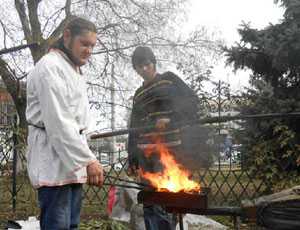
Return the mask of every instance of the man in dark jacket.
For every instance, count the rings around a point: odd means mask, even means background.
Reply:
[[[156,140],[165,145],[174,156],[177,162],[185,166],[191,165],[194,161],[192,152],[194,152],[198,141],[197,130],[195,127],[185,125],[190,121],[197,119],[197,97],[191,89],[177,76],[171,72],[167,72],[160,74],[156,72],[156,59],[152,51],[149,47],[137,47],[133,53],[132,58],[132,64],[137,73],[142,77],[144,81],[142,86],[136,90],[133,100],[133,105],[130,124],[131,128],[146,126],[154,127],[153,129],[142,132],[130,134],[128,142],[129,166],[130,171],[134,172],[139,168],[146,172],[160,172],[163,168],[158,155],[153,147],[157,144]],[[175,229],[176,222],[172,215],[167,214],[160,206],[144,206],[144,219],[147,230],[155,230],[160,229],[167,230],[171,230]],[[152,154],[144,154],[152,148],[153,150]]]

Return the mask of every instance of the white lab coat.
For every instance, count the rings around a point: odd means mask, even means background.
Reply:
[[[42,186],[55,186],[76,183],[85,183],[87,179],[86,170],[86,166],[96,160],[96,158],[89,148],[84,134],[80,134],[80,130],[88,129],[89,123],[89,107],[84,76],[77,73],[70,63],[66,55],[57,50],[53,50],[44,56],[36,65],[27,78],[27,99],[26,118],[28,123],[41,127],[46,127],[43,129],[30,125],[29,126],[27,160],[28,175],[32,184],[36,189]]]

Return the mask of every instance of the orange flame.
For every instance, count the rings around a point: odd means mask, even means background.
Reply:
[[[176,162],[174,158],[170,152],[164,144],[160,143],[156,143],[157,145],[156,149],[158,150],[160,161],[164,168],[162,172],[155,173],[151,173],[141,170],[140,172],[142,177],[150,181],[151,185],[159,191],[164,191],[166,190],[172,192],[178,192],[182,191],[187,192],[200,192],[200,187],[199,183],[189,179],[190,172],[182,167],[183,166]],[[149,156],[152,151],[148,149],[145,152],[145,156]]]

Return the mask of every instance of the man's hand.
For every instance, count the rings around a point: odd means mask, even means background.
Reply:
[[[159,119],[156,121],[155,128],[159,130],[163,130],[167,128],[167,126],[170,122],[170,119],[168,118],[162,118],[160,119]]]
[[[87,182],[89,185],[93,185],[101,187],[103,183],[104,180],[103,175],[103,168],[101,164],[97,161],[95,161],[87,166]]]

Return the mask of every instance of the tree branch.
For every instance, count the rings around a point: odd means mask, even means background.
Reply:
[[[72,0],[66,0],[65,9],[66,18],[67,18],[71,16],[71,6]]]
[[[71,14],[71,8],[72,0],[66,0],[65,6],[61,10],[65,9],[65,12],[66,16],[60,23],[47,39],[46,42],[49,44],[58,39],[62,33],[63,29],[68,21],[72,19],[74,17]]]
[[[26,43],[31,43],[31,31],[29,21],[27,16],[26,13],[24,0],[15,0],[15,7],[18,13],[19,18],[22,25],[22,27],[26,41],[28,42]]]
[[[74,16],[70,15],[68,16],[64,19],[62,20],[58,26],[51,34],[47,40],[47,42],[49,42],[57,40],[61,34],[63,30],[63,29],[67,22],[71,20]]]
[[[4,37],[3,35],[3,42],[5,49],[6,47],[6,41],[7,33],[5,25],[2,21],[1,19],[0,22],[0,23],[2,27]]]
[[[41,27],[38,15],[38,5],[40,1],[36,0],[29,0],[27,1],[28,5],[28,9],[29,19],[31,27],[32,38],[34,42],[40,42],[40,41],[42,37]]]

